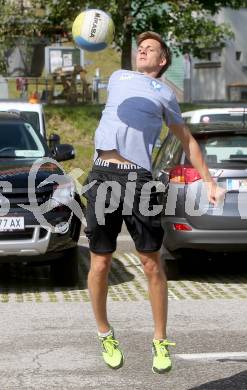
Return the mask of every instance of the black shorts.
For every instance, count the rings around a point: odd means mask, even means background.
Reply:
[[[136,249],[141,252],[151,252],[158,251],[162,244],[164,232],[161,225],[161,214],[160,212],[155,215],[149,215],[154,206],[158,205],[158,194],[154,186],[151,189],[152,176],[150,172],[133,164],[119,164],[111,163],[98,159],[93,167],[88,177],[87,183],[92,185],[85,194],[87,200],[86,215],[87,226],[84,230],[89,240],[89,247],[92,252],[101,254],[114,252],[116,248],[117,237],[121,230],[123,221],[125,221],[126,226],[135,244]],[[152,191],[144,191],[147,185]]]

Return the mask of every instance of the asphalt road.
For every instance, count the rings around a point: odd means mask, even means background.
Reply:
[[[23,390],[80,390],[154,389],[183,390],[240,390],[247,390],[247,347],[246,343],[247,317],[247,270],[236,264],[236,259],[231,259],[235,266],[227,270],[222,267],[214,268],[191,270],[181,276],[180,281],[169,281],[169,310],[168,333],[169,339],[177,343],[176,347],[170,348],[174,363],[173,371],[165,375],[152,374],[151,367],[152,318],[148,298],[146,281],[138,259],[129,240],[123,233],[119,243],[119,250],[115,255],[109,279],[110,283],[108,304],[111,322],[119,338],[126,357],[126,363],[122,369],[114,371],[106,367],[101,359],[94,321],[90,304],[86,281],[89,264],[87,246],[81,246],[80,272],[80,281],[74,290],[53,286],[49,278],[49,267],[11,266],[8,270],[0,268],[1,345],[0,354],[0,390]]]

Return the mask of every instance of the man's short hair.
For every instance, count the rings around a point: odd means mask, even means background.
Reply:
[[[155,32],[149,31],[147,31],[142,33],[137,36],[137,46],[139,47],[142,42],[147,39],[153,39],[159,42],[161,46],[161,54],[164,55],[165,59],[166,59],[166,63],[160,71],[158,75],[157,74],[157,78],[161,76],[168,68],[171,65],[172,61],[172,53],[170,49],[164,41],[161,36],[161,35]]]

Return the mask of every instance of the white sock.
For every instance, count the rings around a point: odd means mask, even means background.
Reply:
[[[98,331],[98,336],[101,337],[106,337],[112,335],[112,330],[111,329],[107,332],[103,333]]]

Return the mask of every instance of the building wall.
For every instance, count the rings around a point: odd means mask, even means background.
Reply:
[[[215,68],[204,68],[192,69],[191,87],[192,101],[203,100],[221,100],[225,98],[225,92],[224,71],[224,67],[219,68]]]
[[[183,90],[184,71],[183,60],[183,55],[181,54],[177,54],[173,53],[172,61],[172,65],[169,67],[165,73],[165,78],[170,82],[174,84],[178,89]]]
[[[192,63],[191,86],[191,97],[192,101],[225,100],[229,99],[229,85],[236,84],[238,85],[237,89],[245,89],[244,84],[246,84],[246,91],[247,89],[247,47],[246,43],[247,35],[247,9],[233,10],[229,8],[225,8],[217,15],[216,20],[218,24],[224,22],[229,24],[236,37],[227,43],[226,47],[220,52],[216,50],[212,50],[211,55],[211,60],[206,61],[193,58]],[[239,59],[236,58],[236,52],[241,52],[241,55]]]
[[[233,10],[226,7],[222,13],[222,17],[224,18],[225,22],[230,23],[232,31],[234,32],[235,36],[234,40],[228,42],[226,47],[224,50],[224,58],[225,80],[226,84],[235,83],[247,83],[247,47],[246,43],[247,35],[247,9]],[[236,52],[242,52],[239,60],[236,59]]]

